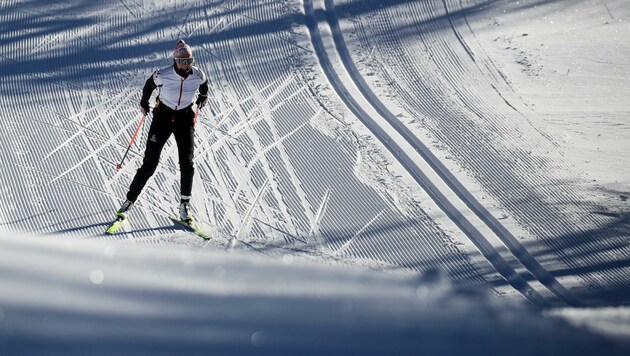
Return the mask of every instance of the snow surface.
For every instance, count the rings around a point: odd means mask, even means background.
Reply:
[[[460,354],[480,355],[501,352],[517,355],[546,354],[623,354],[628,344],[616,343],[582,329],[575,329],[560,319],[544,317],[531,307],[497,298],[484,288],[456,288],[439,272],[428,273],[420,279],[325,266],[288,254],[279,259],[239,252],[232,253],[178,248],[171,249],[56,237],[3,236],[0,279],[3,287],[0,320],[0,338],[3,354],[234,354],[374,354]]]
[[[627,354],[630,349],[630,201],[630,125],[629,4],[625,1],[362,0],[160,1],[5,1],[0,4],[0,129],[0,181],[0,354],[160,354],[495,354]],[[166,145],[159,170],[147,185],[122,232],[111,237],[103,234],[141,161],[150,115],[121,170],[115,170],[140,120],[137,107],[143,83],[154,69],[168,65],[170,52],[178,38],[185,38],[209,76],[210,100],[197,119],[193,210],[200,224],[213,238],[206,242],[167,220],[179,200],[179,175],[174,142]]]

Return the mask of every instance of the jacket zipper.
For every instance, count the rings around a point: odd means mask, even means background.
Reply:
[[[182,78],[180,82],[180,88],[179,93],[178,102],[176,106],[175,111],[177,111],[181,102],[181,98],[183,93],[183,84],[186,79],[184,78]],[[173,113],[172,120],[173,122],[175,119],[175,113]]]

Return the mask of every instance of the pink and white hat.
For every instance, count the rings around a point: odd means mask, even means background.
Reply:
[[[189,58],[193,57],[192,50],[192,49],[188,44],[187,45],[183,39],[180,39],[174,49],[173,54],[173,58]]]

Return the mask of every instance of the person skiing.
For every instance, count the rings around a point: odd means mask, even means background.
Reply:
[[[153,119],[149,130],[143,163],[136,173],[131,183],[125,200],[117,212],[117,220],[124,220],[150,177],[154,174],[159,163],[161,152],[167,140],[174,135],[178,151],[181,180],[179,214],[181,221],[191,225],[193,221],[190,211],[190,203],[194,171],[193,159],[194,155],[194,137],[195,113],[192,108],[194,102],[199,110],[207,103],[208,86],[207,77],[203,71],[196,66],[191,47],[181,38],[173,50],[173,65],[155,71],[147,80],[143,88],[140,104],[141,111],[145,115],[150,111],[149,100],[154,90],[160,87],[153,113]],[[199,93],[195,102],[195,95]]]

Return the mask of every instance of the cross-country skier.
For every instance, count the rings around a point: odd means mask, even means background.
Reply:
[[[193,159],[194,155],[194,135],[195,113],[192,107],[194,102],[200,110],[207,101],[208,85],[205,73],[194,65],[195,60],[190,46],[180,39],[176,45],[173,54],[173,65],[155,71],[147,80],[143,88],[140,106],[142,113],[146,115],[150,111],[149,100],[155,88],[160,88],[153,112],[153,119],[149,130],[147,143],[143,163],[134,177],[126,196],[127,200],[123,203],[117,213],[118,219],[125,219],[128,211],[133,205],[144,187],[147,181],[154,173],[158,165],[162,149],[169,137],[174,134],[178,150],[181,179],[181,199],[179,209],[180,220],[192,225],[192,217],[190,213],[190,203],[194,171]],[[195,93],[199,93],[195,101]]]

